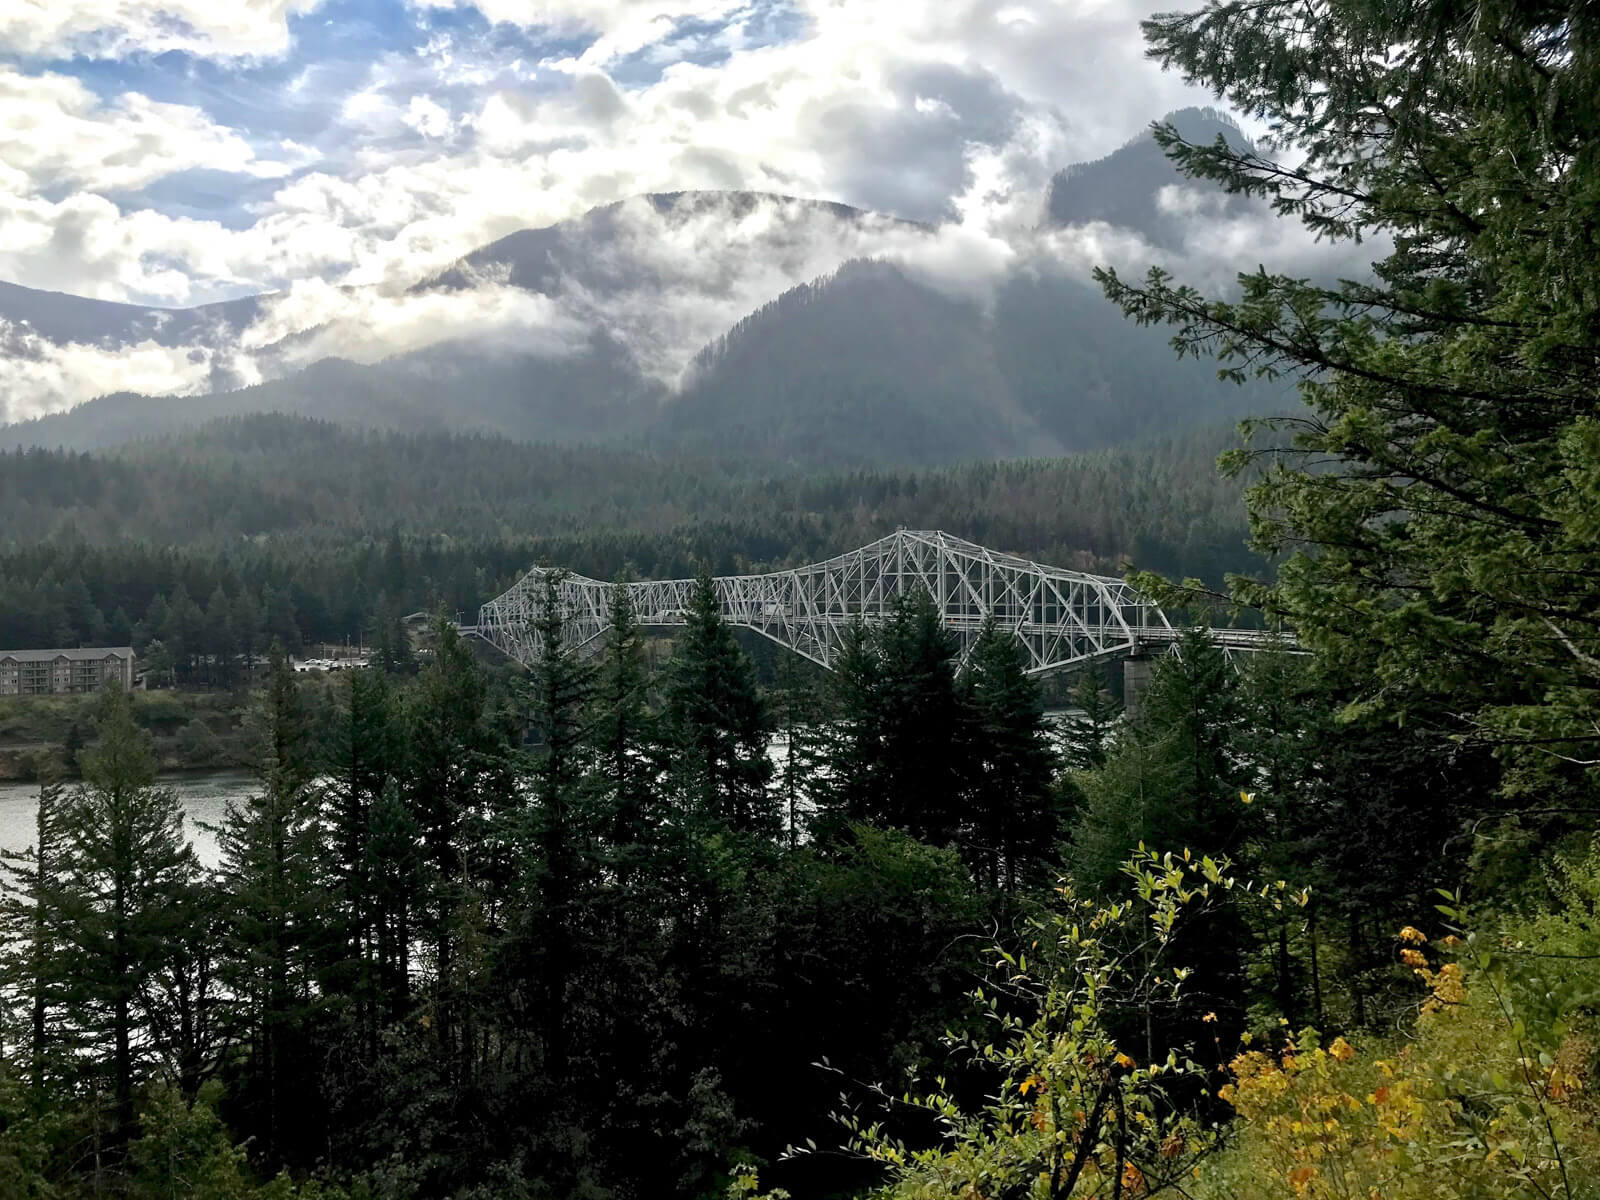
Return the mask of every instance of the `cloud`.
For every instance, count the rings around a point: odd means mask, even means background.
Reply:
[[[262,300],[258,316],[239,332],[218,325],[198,332],[191,343],[174,347],[147,340],[124,344],[52,343],[27,327],[0,319],[0,423],[23,420],[66,410],[114,390],[154,395],[186,395],[251,385],[283,376],[330,356],[368,364],[445,343],[472,347],[473,352],[506,352],[554,359],[582,351],[589,343],[593,328],[552,298],[512,287],[501,277],[485,276],[465,291],[385,294],[376,289],[339,289],[313,280]]]
[[[586,33],[598,35],[583,56],[586,63],[600,65],[639,51],[669,36],[682,21],[725,22],[752,7],[748,0],[417,0],[417,7],[424,9],[474,9],[492,22],[542,30],[559,35]]]
[[[213,123],[200,108],[157,102],[137,93],[126,93],[106,104],[76,78],[54,73],[28,74],[0,65],[0,161],[27,179],[30,190],[41,191],[65,185],[99,191],[134,190],[172,173],[196,167],[270,178],[288,174],[292,168],[285,162],[258,159],[252,146],[236,133]]]
[[[178,51],[205,57],[279,56],[289,49],[289,16],[313,12],[323,0],[8,0],[0,9],[0,44],[11,53],[60,59],[80,55],[93,58],[115,58],[134,53],[157,54]]]
[[[0,422],[25,420],[68,408],[116,389],[155,395],[196,393],[205,390],[212,378],[215,352],[199,347],[166,347],[149,340],[131,346],[107,347],[74,343],[53,344],[30,330],[0,319]]]
[[[0,226],[0,277],[120,299],[194,304],[316,277],[333,284],[406,283],[507,232],[554,222],[630,194],[689,188],[742,188],[821,197],[925,220],[951,217],[984,154],[1004,159],[1013,192],[1039,188],[1065,160],[1108,149],[1168,103],[1192,94],[1142,61],[1136,19],[1153,5],[1023,0],[1004,9],[950,0],[799,0],[779,41],[763,41],[749,32],[772,16],[773,6],[715,0],[562,1],[480,0],[486,18],[547,30],[584,30],[595,39],[574,52],[539,57],[520,44],[461,28],[433,30],[408,54],[386,53],[332,106],[313,172],[303,147],[276,146],[252,156],[251,143],[190,110],[126,96],[100,105],[79,86],[55,85],[55,123],[103,125],[103,134],[66,137],[59,153],[30,135],[25,179],[0,198],[12,227]],[[194,165],[196,160],[259,177],[285,171],[282,187],[217,221],[104,200],[110,190]],[[669,60],[637,77],[631,65],[682,36],[685,22],[706,21],[726,55],[713,63]],[[52,244],[57,221],[73,225],[65,244]],[[249,9],[287,19],[289,3]],[[294,95],[311,62],[284,85]]]
[[[451,131],[453,124],[449,111],[440,105],[429,96],[421,95],[411,97],[403,121],[426,138],[441,138]]]
[[[1237,264],[1257,253],[1273,262],[1328,272],[1332,259],[1303,231],[1264,212],[1233,209],[1202,193],[1174,189],[1163,201],[1183,222],[1177,249],[1153,246],[1135,232],[1102,222],[1044,230],[1035,222],[1035,196],[1011,186],[1006,152],[973,150],[968,189],[955,199],[958,219],[933,227],[802,200],[734,194],[691,195],[670,204],[634,199],[554,232],[543,244],[551,257],[524,257],[544,291],[511,286],[508,264],[481,270],[457,286],[424,290],[380,284],[354,288],[308,279],[263,300],[258,317],[238,335],[214,328],[197,346],[173,351],[142,342],[127,352],[79,345],[51,348],[13,329],[15,362],[0,389],[12,417],[59,410],[108,390],[196,392],[226,379],[230,387],[276,378],[330,356],[369,364],[447,344],[470,356],[489,351],[553,358],[583,353],[601,337],[625,347],[641,371],[668,387],[681,385],[700,350],[743,318],[798,284],[828,276],[849,260],[886,262],[948,295],[986,308],[1001,288],[1022,275],[1063,274],[1085,282],[1097,264],[1137,273],[1156,261],[1209,287],[1226,287]]]
[[[480,348],[515,351],[538,357],[563,357],[587,346],[591,329],[549,297],[513,287],[502,276],[486,275],[467,290],[387,293],[374,289],[342,289],[314,281],[304,282],[264,302],[262,314],[240,336],[236,347],[258,374],[280,374],[330,356],[368,364],[444,342],[466,342]]]
[[[158,102],[133,90],[101,95],[67,73],[0,66],[0,278],[109,299],[188,304],[276,289],[258,324],[238,346],[203,348],[211,368],[241,379],[270,375],[326,353],[368,362],[458,337],[571,354],[600,329],[623,341],[651,375],[673,383],[703,343],[783,291],[857,258],[886,259],[933,286],[984,303],[1016,271],[1059,270],[1082,276],[1101,261],[1136,270],[1160,260],[1202,283],[1225,274],[1240,256],[1314,263],[1319,252],[1294,225],[1227,214],[1182,188],[1163,200],[1189,234],[1179,252],[1163,254],[1111,225],[1041,232],[1045,186],[1061,165],[1105,154],[1165,110],[1206,98],[1145,60],[1137,20],[1163,4],[1122,0],[779,0],[415,0],[401,15],[420,24],[409,50],[301,62],[289,41],[290,17],[319,7],[315,0],[218,4],[187,0],[27,0],[0,13],[0,37],[26,53],[128,54],[168,47],[217,58],[287,54],[276,76],[235,62],[217,68],[215,79],[248,78],[248,95],[313,120],[293,143],[225,126],[199,104]],[[846,220],[812,205],[707,206],[665,217],[648,204],[625,205],[602,260],[568,274],[555,297],[534,296],[491,278],[446,300],[408,290],[481,244],[640,193],[704,188],[754,190],[833,200],[938,224],[934,230],[881,218]],[[86,394],[82,374],[97,364],[108,372],[101,391],[119,387],[114,364],[74,350],[79,367],[39,379],[36,404],[63,405]],[[198,170],[249,183],[231,208],[160,203]],[[203,375],[187,361],[162,368],[180,389]],[[635,285],[601,285],[604,271],[639,273]]]

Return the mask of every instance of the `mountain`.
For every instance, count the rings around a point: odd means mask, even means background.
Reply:
[[[260,312],[261,296],[183,309],[148,307],[99,300],[0,282],[0,322],[24,327],[53,343],[78,343],[124,345],[149,340],[164,346],[181,346],[236,334],[248,326]]]
[[[447,345],[368,365],[337,358],[321,359],[294,375],[243,388],[187,397],[155,396],[121,393],[98,398],[66,412],[0,428],[0,446],[32,445],[81,449],[109,448],[139,439],[174,433],[219,418],[259,413],[280,413],[320,418],[351,426],[393,430],[486,432],[521,440],[569,443],[612,440],[634,434],[654,421],[662,389],[636,374],[620,354],[598,354],[575,361],[531,359],[511,354],[469,354]]]
[[[417,291],[438,287],[465,289],[486,274],[505,272],[511,285],[549,295],[586,291],[595,294],[614,294],[667,285],[683,275],[683,257],[670,246],[638,245],[639,234],[693,235],[696,225],[708,225],[727,239],[722,251],[739,247],[758,252],[777,270],[804,270],[816,239],[892,229],[908,233],[929,232],[928,226],[836,203],[769,193],[684,191],[648,194],[594,208],[579,217],[547,227],[519,231],[473,251],[449,269],[417,285]],[[725,272],[730,264],[716,263],[717,270]]]
[[[288,302],[273,295],[170,313],[15,289],[0,294],[0,316],[55,340],[93,338],[110,345],[147,335],[180,346],[187,335],[219,346],[242,331],[266,383],[187,396],[108,395],[60,414],[0,429],[0,445],[103,447],[251,412],[284,412],[380,429],[483,431],[525,441],[622,443],[817,467],[880,463],[909,465],[1049,455],[1121,444],[1149,432],[1204,424],[1286,404],[1281,392],[1220,385],[1208,365],[1175,359],[1163,333],[1127,323],[1091,286],[1042,258],[960,283],[926,265],[944,253],[941,230],[836,204],[748,192],[679,192],[634,197],[545,228],[520,231],[484,246],[401,292],[351,291],[349,310],[296,326]],[[1106,158],[1057,175],[1048,198],[1050,224],[1116,218],[1156,241],[1183,235],[1159,195],[1176,175],[1147,134]],[[1172,116],[1187,137],[1242,136],[1214,114],[1193,110]],[[406,336],[371,344],[397,327]]]
[[[784,287],[830,270],[865,239],[879,245],[886,230],[904,238],[927,236],[921,226],[836,204],[763,194],[706,192],[649,195],[615,203],[547,228],[522,231],[478,249],[400,296],[353,295],[354,305],[392,314],[415,302],[442,301],[458,332],[453,336],[373,362],[352,362],[336,351],[361,333],[322,325],[284,334],[281,321],[272,323],[271,360],[290,361],[309,347],[333,345],[336,352],[303,370],[246,388],[190,396],[158,397],[120,393],[95,399],[70,411],[4,428],[0,444],[42,444],[83,448],[111,446],[137,435],[158,435],[224,416],[263,411],[286,412],[384,428],[480,430],[520,439],[572,442],[647,437],[662,403],[697,349]],[[465,317],[486,295],[503,299],[508,289],[550,299],[554,328],[575,330],[553,346],[525,349],[514,324],[495,329]],[[258,314],[273,317],[275,298],[263,297]],[[131,316],[121,325],[124,332],[141,328]]]
[[[1260,386],[1222,383],[1206,365],[1174,357],[1165,332],[1129,324],[1096,290],[1069,276],[1041,272],[1007,277],[988,306],[950,296],[915,280],[894,264],[857,260],[824,279],[795,288],[737,325],[698,356],[686,385],[668,400],[656,436],[661,442],[813,467],[883,463],[917,464],[1045,456],[1118,446],[1152,431],[1187,428],[1281,407],[1280,396]]]
[[[685,386],[664,408],[658,436],[671,443],[809,465],[948,462],[963,458],[1001,458],[1060,453],[1064,446],[1018,406],[994,353],[992,324],[975,304],[944,295],[915,281],[893,264],[855,260],[825,279],[798,286],[748,317],[700,353]]]
[[[1047,224],[1058,228],[1098,221],[1133,230],[1157,247],[1176,250],[1184,247],[1186,227],[1182,216],[1162,203],[1161,191],[1167,187],[1195,188],[1208,186],[1181,175],[1149,132],[1145,131],[1105,158],[1068,167],[1052,177],[1047,200]],[[1188,108],[1166,116],[1186,142],[1211,145],[1219,135],[1235,148],[1252,149],[1251,143],[1232,120],[1212,109]],[[1210,197],[1224,214],[1237,214],[1253,207],[1266,208],[1254,199],[1213,189]]]

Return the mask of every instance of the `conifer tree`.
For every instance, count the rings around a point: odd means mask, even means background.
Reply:
[[[973,726],[970,796],[966,814],[968,855],[991,887],[1014,887],[1052,857],[1059,831],[1051,787],[1056,760],[1037,682],[1025,673],[1026,663],[1017,638],[999,628],[991,615],[984,623],[968,657],[962,679],[964,698],[971,707]]]
[[[381,1022],[380,949],[385,934],[397,924],[396,915],[379,903],[377,879],[381,871],[374,836],[375,812],[389,786],[400,777],[402,767],[394,698],[387,675],[371,669],[348,672],[325,766],[331,779],[324,793],[330,915],[334,922],[323,974],[328,986],[349,997],[365,1053],[375,1055],[377,1030]]]
[[[5,939],[0,955],[0,987],[26,1001],[28,1016],[27,1034],[17,1039],[23,1045],[29,1083],[36,1097],[43,1095],[51,1060],[67,1049],[59,1023],[51,1018],[59,1003],[64,963],[60,879],[64,788],[48,771],[40,785],[35,816],[34,844],[24,850],[0,850],[0,938]]]
[[[657,815],[652,812],[653,773],[648,754],[653,732],[647,701],[648,676],[644,656],[643,641],[628,588],[620,578],[612,585],[607,642],[594,684],[590,739],[594,754],[599,822],[621,876],[630,877],[650,840]]]
[[[220,582],[208,599],[203,618],[201,649],[208,662],[206,676],[212,683],[230,683],[234,677],[238,647],[233,624],[232,606]]]
[[[1248,806],[1240,797],[1251,779],[1240,757],[1241,713],[1236,672],[1217,645],[1201,630],[1185,630],[1171,653],[1158,660],[1138,717],[1100,769],[1078,775],[1087,798],[1075,837],[1074,872],[1081,882],[1094,886],[1111,885],[1126,858],[1141,843],[1233,858],[1245,836]]]
[[[533,629],[539,648],[526,691],[528,714],[537,741],[532,773],[534,799],[527,859],[532,876],[530,945],[526,949],[542,986],[540,1012],[548,1074],[557,1089],[565,1084],[570,1056],[569,989],[576,965],[579,910],[593,858],[592,830],[585,800],[586,706],[594,673],[565,640],[567,618],[560,595],[561,575],[550,571],[544,577]]]
[[[475,1052],[466,973],[457,966],[461,950],[468,940],[481,900],[469,871],[469,855],[491,834],[496,810],[502,803],[498,785],[506,769],[506,750],[488,719],[486,684],[469,648],[452,623],[441,615],[435,620],[433,653],[414,685],[405,723],[407,741],[405,794],[420,841],[422,884],[410,905],[412,934],[426,940],[432,963],[429,1024],[447,1070],[455,1076],[472,1069]]]
[[[102,695],[96,725],[96,744],[81,754],[85,782],[70,793],[62,811],[60,877],[61,909],[65,946],[61,979],[64,1020],[81,1035],[90,1066],[108,1075],[113,1099],[112,1148],[124,1146],[134,1130],[134,1094],[143,1055],[143,1004],[147,986],[163,965],[184,920],[183,896],[198,868],[183,832],[183,813],[173,791],[155,786],[155,761],[148,737],[134,723],[130,697],[114,687]]]
[[[1235,749],[1248,771],[1247,786],[1253,802],[1243,809],[1244,840],[1239,857],[1263,878],[1292,879],[1300,886],[1310,886],[1311,905],[1324,904],[1327,878],[1318,871],[1318,847],[1334,826],[1327,818],[1325,803],[1326,738],[1335,736],[1331,698],[1308,656],[1292,654],[1277,644],[1250,655],[1242,665],[1239,692],[1241,716]],[[1303,994],[1303,970],[1292,948],[1308,910],[1270,912],[1271,927],[1263,932],[1270,960],[1273,1001],[1279,1013],[1293,1023],[1301,1016],[1320,1018]],[[1345,730],[1343,735],[1360,739],[1358,730]]]
[[[1526,758],[1543,766],[1594,762],[1600,737],[1600,575],[1589,568],[1600,548],[1594,515],[1600,495],[1600,331],[1593,319],[1600,266],[1594,235],[1594,194],[1600,174],[1600,9],[1566,2],[1369,4],[1350,0],[1210,2],[1193,11],[1164,14],[1144,24],[1151,56],[1270,128],[1274,153],[1186,143],[1170,125],[1154,133],[1182,171],[1265,201],[1321,238],[1386,248],[1371,274],[1334,284],[1268,263],[1238,277],[1237,297],[1208,297],[1155,268],[1139,284],[1104,271],[1105,292],[1138,322],[1171,324],[1181,353],[1216,355],[1226,375],[1295,379],[1310,409],[1275,422],[1294,442],[1248,491],[1254,542],[1266,553],[1288,553],[1273,582],[1236,580],[1234,595],[1288,621],[1305,644],[1351,675],[1357,704],[1391,712],[1443,710],[1459,733],[1532,746]],[[1238,470],[1254,458],[1246,448],[1229,457]]]
[[[668,674],[664,713],[665,741],[672,755],[671,776],[681,804],[700,819],[738,831],[773,837],[780,831],[781,819],[767,786],[774,770],[766,752],[770,718],[758,689],[754,667],[733,636],[721,612],[716,583],[703,567],[695,582],[685,615],[686,625]]]
[[[970,781],[971,716],[957,689],[955,667],[959,647],[928,591],[918,586],[898,596],[877,634],[881,679],[876,689],[880,791],[876,802],[882,807],[870,817],[879,823],[905,829],[920,839],[941,846],[956,837]]]
[[[226,978],[246,1008],[252,1053],[247,1068],[254,1099],[260,1108],[268,1153],[282,1154],[294,1117],[310,1117],[302,1094],[306,1081],[297,1079],[308,1012],[314,997],[314,969],[326,929],[323,859],[326,853],[314,746],[303,698],[281,647],[272,648],[268,687],[254,718],[257,743],[253,768],[260,790],[241,803],[229,802],[219,838],[222,861],[220,876],[227,895]]]
[[[967,800],[974,729],[971,709],[957,685],[955,667],[958,645],[925,589],[915,588],[896,596],[882,624],[871,628],[859,623],[848,632],[835,668],[833,686],[835,721],[827,745],[828,826],[855,821],[903,829],[920,839],[942,845],[956,838]]]
[[[823,769],[821,782],[822,808],[813,824],[813,832],[823,842],[839,835],[847,823],[874,820],[883,810],[883,792],[881,742],[883,732],[879,691],[884,681],[877,638],[859,618],[846,629],[828,686],[832,719],[822,736]]]
[[[809,664],[793,653],[778,657],[774,698],[775,731],[783,741],[775,776],[790,848],[795,849],[810,823],[824,789],[819,777],[825,757],[828,737],[824,727],[827,719],[824,698]]]
[[[1171,651],[1160,659],[1142,701],[1135,725],[1137,737],[1160,742],[1181,772],[1196,836],[1188,844],[1212,854],[1233,854],[1239,835],[1238,791],[1246,780],[1236,755],[1242,715],[1237,672],[1225,654],[1202,628],[1184,629]]]
[[[1111,741],[1120,710],[1114,698],[1105,686],[1097,668],[1090,668],[1081,672],[1075,681],[1068,702],[1075,711],[1064,722],[1063,751],[1066,765],[1081,770],[1096,769],[1103,766],[1111,749]]]
[[[247,673],[253,673],[263,650],[270,648],[266,636],[265,614],[252,592],[242,587],[233,601],[230,616],[230,623],[237,652],[242,655]]]
[[[391,612],[377,614],[374,642],[373,662],[376,667],[390,675],[407,676],[415,672],[415,660],[404,624],[399,614]]]
[[[421,830],[412,805],[408,803],[400,780],[388,777],[371,809],[367,880],[371,895],[378,985],[384,1023],[391,1022],[409,1013],[412,1007],[411,954],[416,925],[414,914],[427,880]]]
[[[1158,660],[1138,715],[1102,768],[1077,775],[1085,799],[1074,832],[1069,872],[1081,885],[1104,891],[1115,886],[1123,864],[1142,845],[1215,858],[1236,858],[1249,828],[1248,780],[1239,752],[1241,716],[1235,668],[1203,629],[1183,631],[1171,651]],[[1177,940],[1194,972],[1193,987],[1220,1016],[1221,1031],[1238,1030],[1243,1017],[1245,935],[1235,911],[1224,904]],[[1145,1037],[1152,1048],[1180,1031],[1168,1030],[1160,1037],[1152,1026]],[[1208,1031],[1189,1029],[1190,1041]]]

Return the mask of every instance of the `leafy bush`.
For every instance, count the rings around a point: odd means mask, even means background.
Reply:
[[[1159,855],[1142,849],[1123,869],[1130,885],[1118,901],[1103,902],[1078,896],[1068,883],[1058,889],[1058,901],[1033,921],[1026,951],[999,951],[997,978],[974,994],[987,1019],[985,1032],[948,1039],[992,1085],[986,1102],[974,1110],[945,1079],[897,1098],[880,1088],[883,1114],[896,1110],[923,1114],[938,1133],[931,1144],[916,1145],[890,1132],[884,1115],[845,1115],[849,1151],[881,1166],[888,1180],[882,1200],[978,1200],[979,1196],[1031,1200],[1152,1195],[1187,1185],[1218,1144],[1219,1130],[1198,1102],[1210,1073],[1180,1049],[1168,1049],[1140,1063],[1118,1040],[1126,1032],[1148,1028],[1154,1013],[1169,1017],[1183,1002],[1188,969],[1171,954],[1179,929],[1245,886],[1226,874],[1227,863],[1190,856]],[[1278,906],[1305,900],[1279,887],[1260,889],[1263,901]],[[752,1171],[736,1179],[730,1195],[749,1195],[759,1187]]]
[[[1340,1037],[1325,1046],[1316,1031],[1308,1028],[1275,1049],[1247,1049],[1231,1063],[1232,1081],[1221,1090],[1240,1118],[1237,1144],[1204,1171],[1202,1197],[1213,1200],[1495,1200],[1516,1197],[1569,1200],[1600,1195],[1600,1151],[1594,1083],[1595,1042],[1590,1024],[1569,1019],[1530,1023],[1513,998],[1521,989],[1494,954],[1452,934],[1440,948],[1449,959],[1436,966],[1424,948],[1425,936],[1410,927],[1402,931],[1400,957],[1427,984],[1413,1039],[1358,1048]]]

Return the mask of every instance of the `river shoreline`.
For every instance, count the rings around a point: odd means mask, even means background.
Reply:
[[[250,691],[187,691],[161,690],[132,692],[135,720],[150,736],[159,771],[165,773],[229,770],[243,768],[248,760],[248,740],[245,725],[251,699]],[[35,783],[46,770],[70,780],[78,775],[67,754],[91,742],[99,698],[93,694],[14,697],[0,697],[0,783]]]

